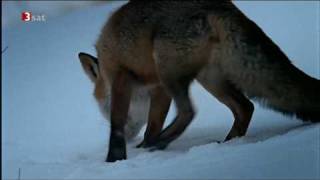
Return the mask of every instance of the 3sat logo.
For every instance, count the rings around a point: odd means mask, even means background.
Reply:
[[[46,16],[42,14],[39,14],[35,15],[31,13],[33,12],[27,11],[23,12],[21,14],[21,20],[25,22],[30,22],[39,21],[37,22],[42,21],[46,21]]]

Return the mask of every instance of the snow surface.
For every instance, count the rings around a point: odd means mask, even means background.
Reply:
[[[192,124],[180,138],[172,143],[165,151],[148,152],[147,150],[133,148],[142,140],[143,130],[133,142],[128,143],[128,160],[111,163],[104,162],[108,147],[109,123],[102,117],[92,96],[92,84],[82,71],[77,55],[81,51],[95,54],[93,45],[103,24],[110,13],[126,2],[120,1],[105,6],[83,9],[64,16],[53,18],[48,17],[46,22],[35,22],[27,23],[19,22],[16,27],[2,27],[2,47],[9,47],[2,55],[2,164],[3,179],[18,179],[20,170],[20,179],[192,179],[253,179],[264,178],[307,179],[320,179],[320,124],[304,124],[297,120],[263,108],[257,105],[247,135],[219,145],[217,140],[223,140],[232,125],[232,113],[196,83],[192,85],[192,96],[198,112]],[[319,78],[319,19],[320,15],[319,2],[252,2],[240,1],[235,3],[272,38],[298,67],[310,75]],[[171,107],[166,124],[175,116],[174,107]]]

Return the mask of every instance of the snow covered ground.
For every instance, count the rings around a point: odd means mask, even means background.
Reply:
[[[232,124],[232,116],[230,111],[207,93],[196,82],[192,87],[192,94],[198,113],[194,121],[184,134],[164,151],[149,152],[146,150],[133,148],[142,138],[143,130],[133,142],[128,143],[128,160],[111,163],[104,162],[108,147],[109,125],[102,117],[92,96],[92,84],[82,71],[77,55],[80,51],[96,54],[93,45],[103,24],[110,13],[125,2],[118,1],[101,7],[92,7],[74,12],[67,15],[53,18],[48,17],[46,22],[19,23],[13,27],[2,28],[2,47],[9,47],[2,55],[2,163],[3,179],[65,179],[222,179],[256,179],[260,178],[293,179],[320,179],[320,125],[303,124],[299,121],[262,108],[257,104],[247,136],[221,144],[215,142],[224,139]],[[319,2],[252,2],[240,1],[235,3],[272,38],[298,67],[310,75],[319,78],[319,46],[320,30],[319,19],[320,15]],[[175,116],[174,108],[171,107],[166,125]]]

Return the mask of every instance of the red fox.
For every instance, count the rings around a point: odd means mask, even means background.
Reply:
[[[103,28],[96,44],[97,58],[85,53],[79,53],[79,57],[86,73],[95,84],[94,95],[103,113],[108,119],[110,113],[111,127],[109,150],[106,161],[113,162],[117,160],[126,159],[126,138],[134,137],[143,125],[148,122],[143,142],[137,147],[148,147],[158,149],[164,149],[171,142],[180,136],[193,119],[195,112],[189,96],[189,85],[195,79],[209,92],[232,111],[234,118],[234,123],[225,140],[245,135],[255,108],[248,98],[258,99],[272,109],[290,115],[294,115],[304,121],[320,122],[320,81],[307,75],[291,64],[287,57],[280,49],[255,23],[250,20],[229,0],[221,1],[186,1],[182,3],[177,1],[143,2],[131,1],[123,6],[114,13]],[[173,122],[166,128],[161,130],[167,113],[172,99],[177,107],[177,115]]]

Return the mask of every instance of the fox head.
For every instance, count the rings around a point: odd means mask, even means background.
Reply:
[[[110,120],[111,98],[111,86],[108,80],[103,78],[102,73],[101,75],[102,70],[100,69],[99,62],[98,58],[86,53],[81,52],[78,54],[83,69],[86,74],[89,78],[94,84],[94,96],[99,106],[100,110],[106,119]],[[148,107],[149,106],[148,93],[141,90],[133,94],[131,102],[127,120],[125,128],[125,137],[129,140],[136,136],[139,132],[142,127],[147,121]]]
[[[109,119],[110,115],[111,95],[111,89],[109,85],[106,81],[102,79],[102,77],[100,73],[98,59],[95,57],[89,54],[81,52],[78,56],[80,60],[83,69],[85,73],[94,84],[94,93],[93,93],[96,100],[102,113],[106,119]]]

